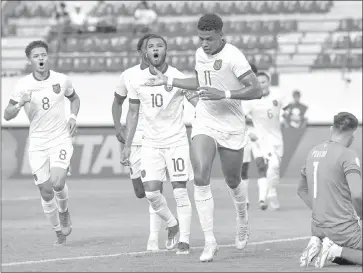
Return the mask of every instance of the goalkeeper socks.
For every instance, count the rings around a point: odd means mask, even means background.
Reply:
[[[153,209],[160,217],[160,218],[166,222],[168,227],[172,227],[177,225],[177,221],[175,217],[173,215],[168,207],[167,202],[164,196],[158,191],[148,192],[146,191],[145,193],[148,200]]]
[[[180,236],[179,240],[180,242],[184,242],[189,244],[190,231],[191,227],[192,211],[191,203],[188,194],[188,190],[185,188],[177,188],[173,190],[174,197],[177,205],[177,211],[179,222]]]
[[[216,242],[213,229],[214,227],[213,219],[214,217],[214,201],[211,190],[210,185],[204,186],[200,186],[194,185],[194,195],[196,207],[198,213],[201,226],[204,233],[206,242]]]
[[[150,223],[150,233],[149,240],[153,240],[158,241],[160,229],[162,224],[162,220],[152,207],[150,203],[149,205]]]
[[[268,190],[268,182],[267,178],[260,178],[256,181],[258,182],[259,194],[259,201],[264,201],[265,203],[266,199]]]
[[[58,231],[62,230],[61,229],[60,223],[59,214],[57,203],[55,197],[53,197],[53,199],[49,201],[46,201],[41,198],[41,202],[43,209],[45,215],[51,224],[53,229],[53,230]]]
[[[247,224],[248,222],[248,216],[246,200],[245,192],[246,190],[242,183],[239,183],[237,187],[233,189],[229,187],[229,190],[233,200],[235,207],[237,215],[237,221],[241,224]]]
[[[59,207],[59,212],[61,212],[62,213],[67,211],[68,207],[68,189],[67,184],[65,184],[63,189],[60,191],[59,192],[55,191],[55,197]]]

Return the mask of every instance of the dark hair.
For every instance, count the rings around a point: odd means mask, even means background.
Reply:
[[[197,28],[202,31],[210,31],[214,30],[217,31],[221,31],[223,27],[223,22],[221,18],[216,14],[209,14],[209,13],[204,15],[199,19]]]
[[[296,95],[300,97],[301,95],[300,91],[296,90],[293,91],[293,96],[297,96]]]
[[[143,44],[145,40],[148,40],[151,35],[154,35],[149,33],[144,35],[139,39],[139,40],[137,44],[137,51],[141,51],[142,47]]]
[[[37,41],[33,41],[27,45],[27,47],[25,49],[25,53],[28,58],[30,57],[30,55],[31,51],[35,48],[45,48],[46,52],[48,53],[49,48],[48,47],[47,43],[43,42],[45,41],[38,40]]]
[[[258,71],[256,74],[256,76],[263,76],[267,77],[270,82],[270,75],[266,72],[262,71]]]
[[[250,66],[252,71],[256,74],[258,73],[257,67],[253,64],[251,63],[249,63]]]
[[[147,42],[146,45],[150,39],[153,38],[157,38],[161,39],[164,43],[167,50],[167,46],[168,46],[166,41],[162,36],[155,34],[149,34],[151,35],[147,38]]]
[[[349,131],[357,129],[359,123],[357,118],[352,114],[348,112],[341,112],[334,116],[334,128],[342,132]]]

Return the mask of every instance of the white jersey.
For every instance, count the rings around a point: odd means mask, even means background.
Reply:
[[[174,87],[170,92],[166,91],[167,86],[158,86],[154,87],[144,86],[141,84],[145,82],[152,76],[148,68],[143,71],[139,71],[130,76],[129,81],[126,81],[126,85],[129,92],[129,96],[130,100],[139,100],[144,112],[145,124],[142,145],[155,148],[170,148],[184,145],[188,145],[186,130],[183,119],[183,112],[184,99],[183,90],[178,88]],[[175,68],[169,66],[167,70],[164,74],[169,77],[180,78],[185,78],[184,74],[179,71]]]
[[[29,74],[18,81],[12,94],[12,100],[18,102],[19,102],[24,94],[31,93],[31,102],[25,104],[24,108],[30,122],[29,135],[29,151],[35,151],[46,150],[56,146],[64,141],[66,139],[71,137],[67,125],[67,121],[65,106],[65,96],[70,96],[74,91],[71,81],[65,74],[60,73],[50,70],[48,78],[41,81],[34,78],[33,74]]]
[[[142,70],[140,64],[137,65],[132,67],[125,70],[120,76],[119,81],[117,87],[116,85],[115,93],[121,96],[122,97],[126,97],[128,94],[128,90],[126,87],[126,81],[130,80],[134,73],[135,74],[139,73],[144,70]],[[132,144],[133,145],[141,145],[143,133],[144,125],[145,122],[142,110],[142,107],[140,107],[138,124]]]
[[[268,95],[263,97],[259,100],[247,101],[243,102],[243,110],[245,114],[250,116],[253,122],[254,126],[253,133],[255,133],[259,140],[266,141],[273,145],[281,145],[283,142],[282,132],[281,130],[280,117],[283,101],[280,95],[275,90]]]
[[[200,47],[196,52],[196,64],[195,69],[197,74],[200,87],[209,86],[216,88],[223,91],[237,90],[243,88],[238,79],[241,76],[251,69],[251,68],[243,53],[233,45],[226,43],[224,47],[219,53],[212,55],[207,55]],[[199,100],[196,109],[196,122],[222,132],[233,133],[241,133],[245,132],[245,118],[241,106],[241,100],[227,99],[221,100]]]

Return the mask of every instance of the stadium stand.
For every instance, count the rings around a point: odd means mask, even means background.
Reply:
[[[199,40],[196,34],[196,20],[202,13],[213,12],[220,14],[225,22],[224,31],[226,40],[243,50],[248,59],[262,69],[269,70],[274,72],[307,71],[314,69],[362,69],[362,19],[359,13],[361,2],[346,4],[336,1],[225,1],[222,6],[219,2],[209,1],[174,2],[170,1],[149,1],[149,6],[158,13],[158,22],[155,31],[167,37],[169,45],[169,60],[171,64],[184,71],[192,70],[195,50],[199,45]],[[2,54],[3,58],[3,71],[23,71],[26,67],[23,49],[28,42],[36,38],[49,39],[53,64],[61,72],[106,72],[121,71],[137,63],[138,59],[135,52],[137,38],[132,34],[133,14],[139,2],[118,1],[79,2],[88,14],[87,26],[88,32],[80,35],[71,31],[63,34],[62,38],[58,35],[50,35],[56,33],[56,26],[53,16],[56,7],[53,1],[36,1],[31,4],[23,1],[15,1],[20,3],[7,10],[6,36],[3,40]]]

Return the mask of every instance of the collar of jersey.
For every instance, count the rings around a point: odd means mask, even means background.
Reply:
[[[162,74],[165,74],[167,71],[169,67],[168,63],[167,65],[166,63],[166,67],[164,71],[161,71]],[[150,74],[155,75],[157,74],[153,73],[152,72],[150,69],[150,66],[149,69]]]
[[[32,73],[33,78],[37,81],[43,81],[47,80],[50,76],[50,71],[49,69],[47,77],[42,80],[38,79],[39,78],[36,78],[34,73]]]
[[[220,49],[219,49],[214,53],[210,55],[213,56],[214,56],[221,52],[224,48],[226,44],[226,42],[223,42],[223,43]]]

